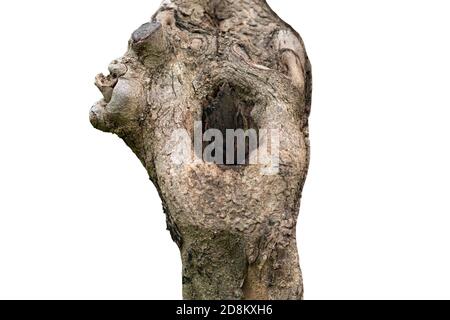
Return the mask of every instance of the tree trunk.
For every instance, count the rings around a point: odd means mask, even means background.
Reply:
[[[308,119],[311,102],[311,70],[301,37],[271,10],[265,0],[174,0],[164,2],[152,19],[133,32],[126,55],[111,63],[109,76],[97,75],[96,83],[104,97],[91,109],[90,118],[94,127],[120,136],[141,160],[160,195],[167,218],[168,229],[181,251],[183,266],[183,293],[185,299],[302,299],[303,287],[296,241],[296,227],[302,189],[307,173],[309,158]],[[231,143],[223,143],[220,133],[226,137],[233,132],[247,135],[242,149],[236,134]],[[253,145],[250,132],[256,132],[258,139]]]

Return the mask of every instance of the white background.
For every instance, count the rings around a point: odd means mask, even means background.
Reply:
[[[279,15],[302,34],[313,65],[314,95],[311,122],[312,160],[309,177],[304,191],[298,235],[307,299],[413,299],[450,298],[450,199],[449,194],[450,82],[449,1],[428,0],[328,1],[270,0],[270,4]],[[130,33],[147,20],[160,4],[157,0],[28,1],[18,0],[0,2],[0,116],[1,157],[0,163],[0,299],[181,299],[181,267],[178,250],[165,229],[165,220],[157,194],[140,162],[117,137],[94,130],[87,119],[90,106],[101,97],[93,82],[94,75],[105,70],[110,61],[124,53]]]

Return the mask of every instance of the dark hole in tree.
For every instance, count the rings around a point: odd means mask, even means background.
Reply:
[[[256,139],[256,145],[250,143],[250,139],[248,135],[245,136],[245,163],[239,163],[238,150],[238,139],[234,138],[234,144],[232,152],[234,153],[234,162],[227,162],[227,137],[227,129],[235,130],[241,129],[247,134],[252,128],[257,135],[258,133],[258,128],[251,114],[255,103],[244,98],[247,95],[243,91],[227,83],[221,85],[214,95],[209,99],[203,110],[203,115],[202,119],[203,125],[203,133],[210,129],[217,129],[222,133],[223,139],[223,146],[222,151],[223,159],[222,163],[229,166],[248,165],[250,153],[258,147]],[[211,143],[206,141],[203,145],[203,151]],[[213,156],[216,156],[213,151]]]

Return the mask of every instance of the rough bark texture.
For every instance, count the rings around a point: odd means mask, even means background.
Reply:
[[[306,177],[309,159],[308,120],[311,102],[311,68],[300,36],[270,9],[265,0],[166,0],[151,20],[134,32],[129,42],[129,49],[123,57],[111,63],[109,76],[98,75],[95,82],[105,97],[92,108],[90,116],[92,124],[98,129],[119,135],[141,160],[160,195],[167,218],[168,229],[181,251],[183,266],[183,293],[185,299],[301,299],[303,295],[303,286],[296,241],[296,227],[302,189]],[[176,129],[186,129],[193,138],[194,121],[203,121],[205,127],[222,125],[221,129],[271,128],[280,130],[279,174],[263,175],[264,165],[246,165],[222,166],[200,161],[179,166],[171,160],[174,144],[170,137]]]

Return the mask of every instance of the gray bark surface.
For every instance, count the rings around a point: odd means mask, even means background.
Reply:
[[[105,97],[91,109],[90,118],[94,128],[119,135],[138,157],[144,165],[162,200],[169,231],[180,249],[183,265],[183,294],[185,299],[302,299],[303,287],[296,240],[296,228],[302,190],[306,178],[309,161],[308,119],[311,105],[311,67],[300,36],[271,10],[265,0],[174,0],[164,2],[153,17],[132,34],[126,54],[111,63],[108,76],[98,75],[95,83]],[[195,121],[201,121],[207,126],[221,126],[221,130],[245,127],[275,129],[280,130],[279,174],[261,175],[264,165],[217,165],[206,162],[178,165],[172,161],[173,145],[170,141],[174,130],[185,129],[193,138]]]

